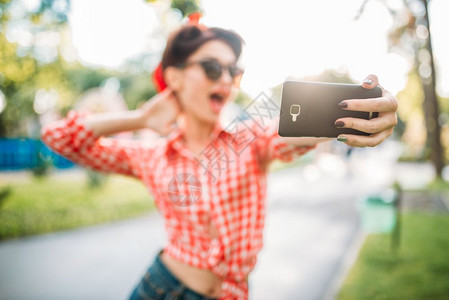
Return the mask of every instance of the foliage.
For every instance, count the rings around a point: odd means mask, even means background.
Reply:
[[[154,86],[151,81],[151,73],[147,71],[145,71],[135,74],[122,74],[119,78],[121,85],[123,95],[127,103],[129,109],[135,109],[152,97],[156,94],[156,90]]]
[[[200,4],[200,0],[171,0],[171,7],[172,9],[176,9],[180,11],[183,17],[185,17],[193,13],[197,12],[201,12]],[[146,2],[151,3],[159,2],[163,2],[165,0],[145,0]]]
[[[235,100],[235,103],[239,105],[243,108],[247,107],[252,101],[253,99],[247,94],[241,90],[240,90]]]
[[[445,231],[449,226],[449,214],[437,215],[409,214],[404,215],[401,246],[399,253],[395,257],[390,251],[390,235],[370,235],[365,242],[354,267],[353,267],[340,292],[338,299],[342,300],[351,299],[449,299],[449,256],[447,250],[449,246],[449,237]]]
[[[105,184],[107,180],[108,176],[107,175],[93,170],[87,169],[86,171],[88,186],[88,188],[93,189],[99,188]]]
[[[0,30],[0,89],[6,98],[6,106],[4,111],[0,113],[0,136],[13,135],[18,135],[24,132],[26,128],[26,121],[36,117],[33,108],[36,93],[39,89],[52,90],[52,94],[62,98],[70,93],[67,80],[64,75],[61,55],[59,53],[59,43],[67,20],[66,16],[70,7],[68,0],[44,0],[37,2],[37,6],[29,7],[22,1],[12,0],[14,1],[1,1],[0,6],[1,17]]]
[[[32,169],[32,175],[38,178],[46,176],[49,173],[53,166],[51,159],[48,159],[44,158],[40,152],[36,153],[37,157],[38,163],[36,167]]]
[[[420,137],[422,137],[420,125],[424,125],[425,135],[424,143],[418,141],[421,145],[420,158],[424,157],[431,160],[435,168],[437,178],[441,177],[443,168],[445,163],[444,153],[444,145],[449,144],[449,142],[442,141],[442,130],[447,133],[447,129],[442,129],[439,120],[441,117],[440,103],[439,98],[436,92],[436,73],[432,47],[429,14],[428,7],[430,0],[405,0],[392,6],[388,1],[377,0],[386,6],[392,17],[393,24],[388,37],[390,50],[396,52],[409,59],[412,66],[413,71],[417,76],[420,87],[419,95],[423,99],[422,104],[422,114],[424,122],[420,119],[416,122],[406,122],[405,127],[412,127],[417,130]],[[370,0],[364,0],[359,11],[357,18],[362,14],[367,4]],[[410,132],[413,130],[405,128],[405,132]],[[418,143],[414,143],[415,148]],[[449,157],[445,157],[447,162]]]
[[[53,112],[63,115],[72,107],[82,93],[92,88],[101,86],[108,78],[115,77],[120,80],[122,92],[129,108],[134,109],[143,101],[148,99],[155,94],[155,90],[151,82],[148,70],[118,71],[87,67],[80,64],[67,62],[61,54],[61,50],[64,46],[59,43],[65,34],[66,27],[67,13],[70,6],[68,0],[40,0],[34,9],[27,7],[19,0],[0,2],[1,29],[0,34],[0,92],[5,96],[6,104],[4,111],[0,111],[0,137],[32,136],[38,138],[40,115]],[[46,36],[57,41],[50,45],[43,45],[37,40]],[[44,95],[42,104],[38,105],[38,95]],[[23,41],[28,37],[30,41]]]
[[[78,95],[87,90],[93,88],[100,86],[107,78],[117,76],[117,72],[109,71],[111,70],[89,68],[84,66],[80,64],[73,64],[75,65],[66,66],[66,75],[71,85],[71,89],[73,90],[74,94]]]
[[[193,13],[201,11],[199,4],[199,0],[172,0],[172,4],[171,6],[172,8],[180,10],[183,16],[187,16]]]
[[[10,238],[56,231],[90,225],[137,216],[150,211],[154,207],[146,189],[141,182],[127,177],[115,175],[109,177],[108,181],[102,186],[96,189],[87,189],[86,180],[82,174],[64,180],[64,176],[54,176],[43,178],[30,178],[25,180],[5,182],[0,183],[0,239]]]
[[[426,135],[424,117],[422,108],[423,102],[423,93],[420,85],[418,76],[415,71],[412,70],[409,74],[407,83],[405,88],[397,94],[398,104],[398,116],[406,125],[403,133],[401,136],[401,140],[405,147],[402,155],[403,159],[414,160],[421,160],[429,158],[429,154],[425,151]]]
[[[0,210],[2,206],[6,199],[9,195],[11,192],[11,187],[9,186],[4,186],[0,188]]]

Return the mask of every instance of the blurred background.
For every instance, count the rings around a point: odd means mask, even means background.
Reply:
[[[263,92],[278,104],[282,82],[288,79],[349,83],[359,83],[370,73],[378,75],[381,84],[397,96],[399,122],[392,137],[379,147],[371,149],[352,149],[336,142],[326,144],[289,165],[274,163],[270,173],[269,200],[265,245],[251,281],[252,299],[428,299],[449,299],[449,257],[448,218],[449,167],[449,45],[447,37],[449,2],[442,0],[253,1],[171,0],[0,0],[0,299],[62,299],[70,290],[75,299],[124,299],[151,258],[163,244],[162,221],[153,213],[154,205],[144,186],[132,179],[85,170],[51,151],[40,140],[40,127],[62,117],[71,109],[85,109],[95,112],[135,109],[157,93],[150,76],[159,62],[168,34],[196,11],[203,12],[202,23],[234,30],[243,36],[246,44],[241,62],[245,70],[236,104],[242,110]],[[114,220],[125,220],[124,226],[138,225],[145,230],[132,233],[113,227],[100,227],[110,233],[98,233],[108,250],[87,244],[85,250],[89,258],[77,257],[75,263],[70,254],[87,240],[82,234],[69,238],[60,231],[96,224],[110,224]],[[103,269],[87,287],[81,276],[61,281],[68,271],[60,265],[69,260],[83,275]],[[116,138],[152,138],[152,132],[123,133]],[[111,247],[117,250],[98,268],[92,267]],[[100,285],[110,286],[112,273],[117,273],[115,288],[107,292]],[[35,278],[44,267],[51,274],[36,283]],[[19,285],[32,284],[36,293],[32,296]],[[109,268],[119,259],[122,264],[118,270]],[[55,258],[56,248],[69,255]],[[130,244],[118,242],[120,236]],[[123,262],[131,256],[129,265]]]

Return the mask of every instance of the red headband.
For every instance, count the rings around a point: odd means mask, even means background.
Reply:
[[[163,70],[162,65],[160,62],[154,71],[152,77],[153,83],[156,88],[157,92],[160,92],[164,90],[167,86],[163,76]],[[202,15],[201,12],[197,12],[190,14],[188,17],[188,24],[195,24],[205,28],[207,28],[203,25],[199,25],[199,21]]]

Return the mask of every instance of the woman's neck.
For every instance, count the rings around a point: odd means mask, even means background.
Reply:
[[[210,141],[211,135],[216,125],[212,123],[202,122],[192,117],[187,116],[183,116],[181,125],[180,127],[183,133],[183,137],[187,147],[196,154],[199,154],[207,145]]]

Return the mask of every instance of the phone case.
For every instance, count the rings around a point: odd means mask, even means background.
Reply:
[[[345,117],[351,117],[367,119],[377,117],[378,112],[360,112],[343,110],[337,106],[342,100],[374,98],[380,97],[383,93],[379,87],[371,89],[365,89],[361,85],[296,81],[287,81],[283,83],[282,92],[278,134],[284,137],[336,137],[340,134],[370,135],[366,133],[352,129],[342,128],[336,128],[334,124],[337,119]]]

